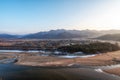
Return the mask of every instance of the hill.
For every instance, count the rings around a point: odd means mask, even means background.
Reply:
[[[13,39],[19,39],[17,38],[24,39],[72,39],[87,38],[92,38],[98,37],[98,40],[99,39],[104,39],[104,36],[106,39],[106,36],[110,36],[105,34],[111,33],[110,34],[110,35],[115,34],[120,34],[120,30],[103,30],[99,31],[93,30],[70,30],[60,29],[56,29],[58,30],[53,30],[41,32],[34,33],[32,34],[20,35],[16,35],[12,34],[14,35],[9,34],[5,34],[7,33],[3,34],[1,32],[0,37],[0,38]],[[118,36],[120,35],[116,36],[119,38]],[[102,36],[100,37],[97,36]],[[102,37],[103,36],[103,38]]]
[[[94,37],[98,35],[100,33],[88,30],[81,30],[83,31],[75,30],[68,30],[61,29],[57,30],[53,30],[46,32],[40,32],[32,34],[27,35],[22,38],[33,39],[66,39],[79,38],[85,38]]]
[[[120,41],[120,34],[106,34],[108,35],[104,35],[96,38],[96,39],[107,40],[111,40]]]
[[[9,39],[18,38],[18,35],[14,35],[6,34],[0,34],[0,38],[5,39],[5,38]]]

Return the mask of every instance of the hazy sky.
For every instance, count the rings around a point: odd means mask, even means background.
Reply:
[[[95,29],[99,30],[106,29],[120,29],[120,0],[0,0],[0,31],[2,32],[21,33],[30,33],[34,32],[45,31],[53,29],[75,29],[79,30],[86,29]]]

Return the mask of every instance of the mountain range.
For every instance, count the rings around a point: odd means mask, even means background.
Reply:
[[[108,34],[95,38],[98,39],[105,40],[109,40],[120,41],[120,34]]]
[[[66,39],[81,38],[92,38],[105,35],[110,34],[119,34],[120,32],[120,30],[103,30],[105,31],[101,30],[103,31],[89,30],[71,30],[60,29],[56,30],[52,30],[43,32],[39,32],[31,34],[22,35],[18,35],[4,34],[0,34],[0,38],[2,38],[9,39],[7,38],[12,39]]]

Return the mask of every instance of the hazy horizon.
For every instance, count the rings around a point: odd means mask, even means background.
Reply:
[[[120,30],[120,7],[120,1],[118,0],[0,0],[0,23],[0,32],[3,33],[22,34],[33,33],[42,31],[46,31],[59,29],[74,30],[87,30],[85,29],[94,30]]]

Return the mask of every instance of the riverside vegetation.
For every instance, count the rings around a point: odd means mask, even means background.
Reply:
[[[58,50],[66,52],[71,52],[69,53],[78,52],[80,51],[83,52],[87,54],[91,54],[102,53],[108,52],[115,51],[119,50],[120,48],[118,44],[119,43],[114,44],[106,42],[93,42],[95,43],[82,44],[72,45],[59,47]]]
[[[84,41],[80,40],[82,41],[76,40],[9,40],[5,41],[1,40],[0,43],[0,49],[3,50],[22,50],[26,51],[31,50],[48,50],[53,51],[58,50],[58,51],[71,53],[78,52],[82,52],[88,54],[104,53],[107,52],[116,51],[120,49],[119,44],[117,43],[113,43],[115,44],[108,42],[103,42],[92,40],[82,40]]]

